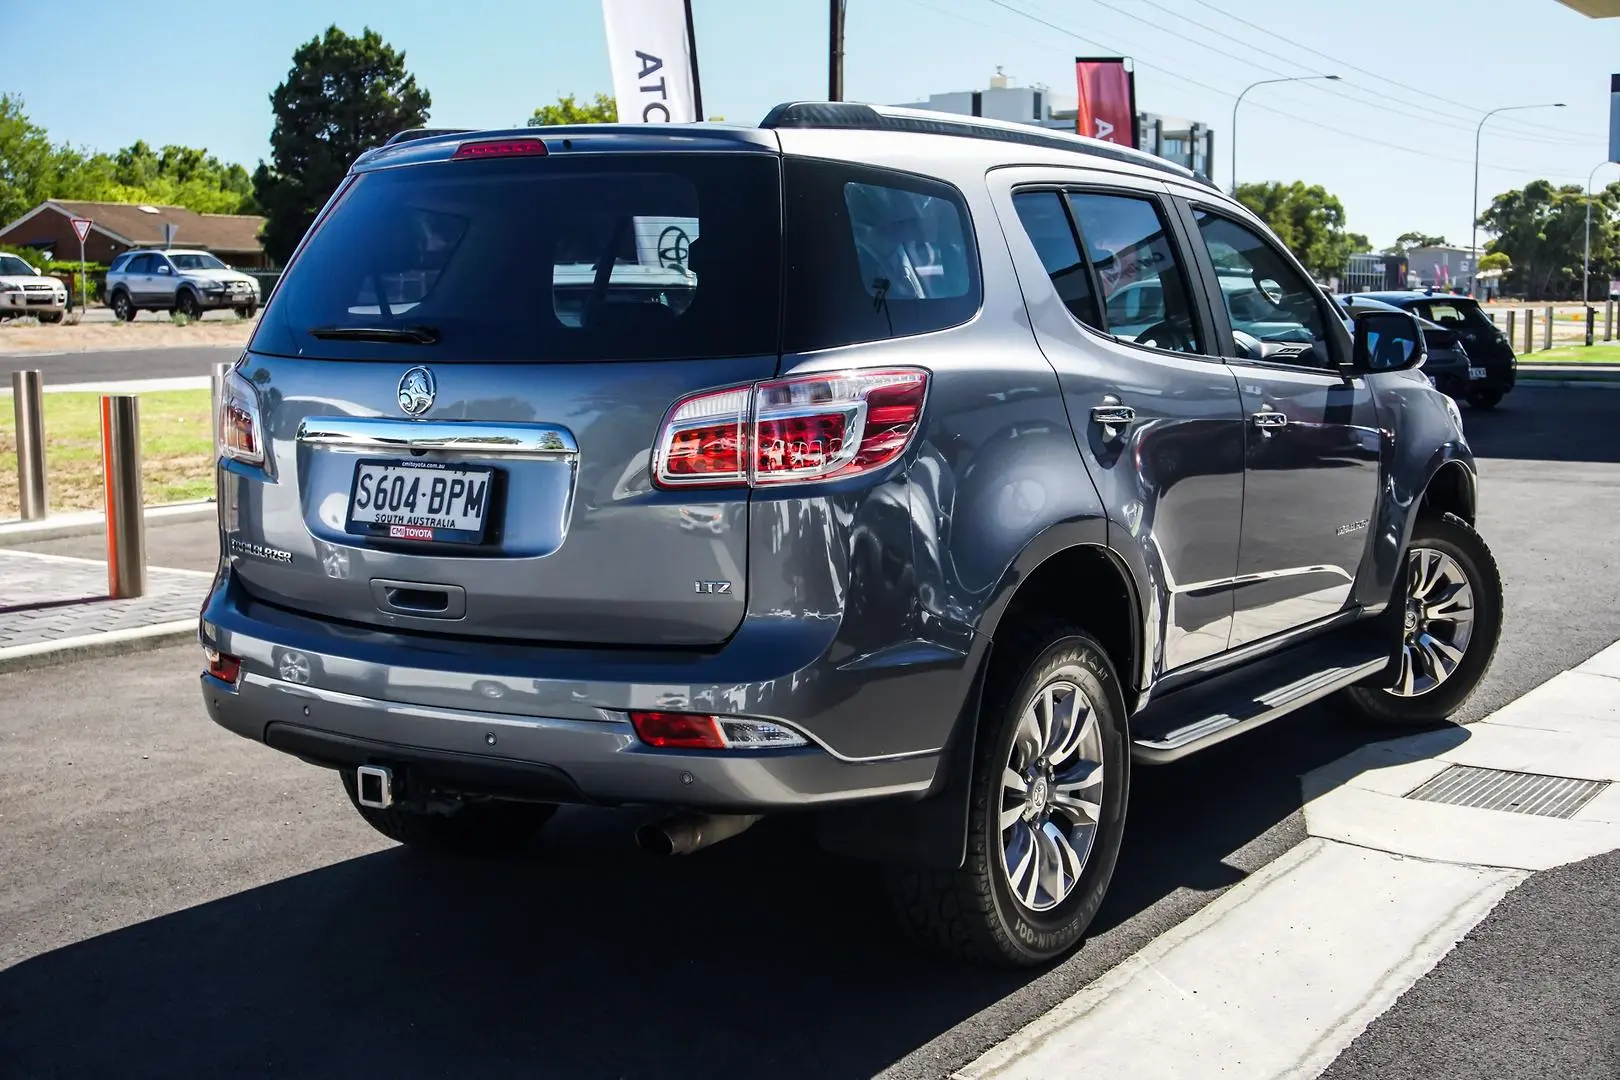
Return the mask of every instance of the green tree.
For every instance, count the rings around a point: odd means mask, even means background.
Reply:
[[[1319,185],[1308,186],[1299,180],[1291,183],[1255,183],[1239,185],[1237,198],[1264,220],[1313,275],[1323,280],[1343,273],[1349,255],[1371,250],[1371,244],[1365,236],[1347,231],[1345,227],[1345,212],[1341,201]]]
[[[358,155],[382,144],[399,131],[425,125],[431,104],[430,95],[405,68],[405,54],[392,48],[369,26],[357,37],[333,27],[296,49],[288,76],[270,96],[275,121],[271,136],[271,162],[260,164],[253,177],[253,192],[267,220],[263,236],[267,253],[279,263],[286,260]]]
[[[1558,299],[1578,297],[1586,234],[1587,194],[1579,184],[1555,186],[1548,180],[1536,180],[1517,190],[1498,195],[1479,219],[1479,226],[1495,236],[1487,245],[1488,252],[1508,256],[1512,267],[1507,280],[1511,290],[1533,299]],[[1613,214],[1620,205],[1620,182],[1593,193],[1591,225],[1592,268],[1594,280],[1605,281],[1620,264],[1620,242]]]
[[[617,122],[618,116],[615,97],[598,92],[590,102],[580,103],[573,94],[560,97],[556,103],[537,108],[527,122],[527,127],[552,126],[570,124],[611,123]]]
[[[1413,248],[1438,247],[1448,246],[1448,242],[1444,236],[1423,233],[1416,231],[1409,231],[1398,236],[1392,246],[1385,251],[1392,253],[1403,253]]]
[[[1494,251],[1481,256],[1478,265],[1478,270],[1484,272],[1500,270],[1505,272],[1512,269],[1512,261],[1506,253],[1498,251]]]
[[[0,93],[0,225],[11,222],[45,199],[54,185],[62,164],[58,149],[51,143],[46,130],[30,121],[25,112],[23,99],[17,95]]]

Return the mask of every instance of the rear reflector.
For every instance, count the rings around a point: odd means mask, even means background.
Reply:
[[[631,712],[630,717],[637,734],[644,743],[657,748],[702,749],[718,750],[726,747],[715,716],[666,712]]]
[[[929,375],[918,368],[816,374],[697,394],[677,402],[664,425],[657,442],[655,478],[660,487],[763,485],[840,479],[891,464],[905,451],[918,427]]]
[[[237,684],[240,674],[240,658],[222,653],[204,646],[205,657],[207,661],[206,673],[210,676],[233,686]]]
[[[482,159],[486,158],[520,156],[545,156],[547,152],[544,142],[537,138],[517,138],[513,139],[483,140],[462,143],[452,156],[452,160]]]
[[[807,740],[797,732],[780,724],[754,719],[665,712],[631,712],[630,717],[640,739],[650,746],[666,749],[747,750],[805,746]]]

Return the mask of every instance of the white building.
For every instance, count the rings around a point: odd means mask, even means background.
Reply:
[[[1025,123],[1058,130],[1074,131],[1076,122],[1076,109],[1065,101],[1065,107],[1054,107],[1051,89],[1044,85],[1017,86],[998,68],[986,89],[932,94],[926,101],[903,103],[904,107],[975,116],[1004,121]],[[1214,151],[1212,129],[1199,122],[1149,113],[1137,112],[1137,147],[1210,178]]]

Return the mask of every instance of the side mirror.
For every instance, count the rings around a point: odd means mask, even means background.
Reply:
[[[1421,366],[1427,359],[1426,345],[1417,318],[1406,311],[1366,311],[1356,317],[1352,366],[1356,373],[1363,373],[1406,370]]]
[[[160,265],[157,270],[158,273],[166,275],[172,273],[168,265]]]

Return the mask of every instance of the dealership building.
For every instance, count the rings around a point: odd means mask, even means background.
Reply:
[[[1076,127],[1077,110],[1072,107],[1054,107],[1051,90],[1044,85],[1017,86],[998,69],[986,89],[932,94],[926,101],[903,103],[903,107],[982,117],[1073,132]],[[1177,163],[1203,176],[1210,177],[1214,151],[1213,130],[1204,124],[1186,119],[1136,112],[1136,146],[1159,157]]]

